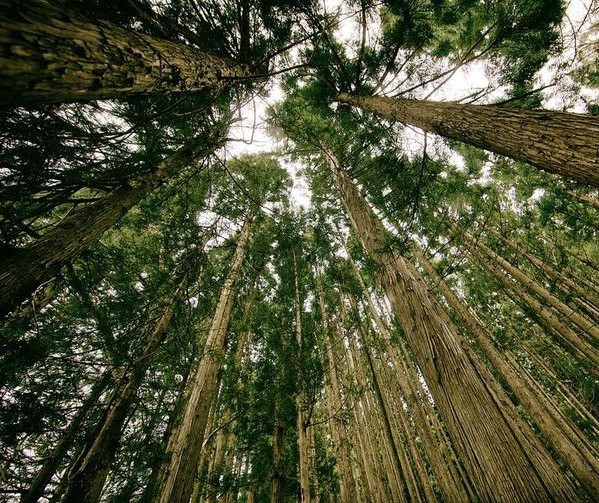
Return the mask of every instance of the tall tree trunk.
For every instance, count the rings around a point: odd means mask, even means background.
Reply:
[[[97,405],[98,400],[112,379],[112,375],[111,371],[106,371],[102,375],[94,384],[88,396],[77,411],[68,426],[55,446],[44,462],[43,466],[38,472],[26,493],[22,496],[21,503],[35,503],[42,497],[45,489],[58,469],[62,460],[70,448],[81,427],[87,418],[92,408]]]
[[[272,450],[273,454],[273,472],[271,478],[271,482],[270,503],[283,503],[283,496],[282,487],[284,472],[283,462],[284,444],[284,424],[276,417],[278,413],[275,413],[275,422],[273,434]]]
[[[489,360],[502,376],[514,394],[530,415],[537,426],[555,450],[566,462],[580,483],[586,488],[590,495],[594,495],[599,485],[599,462],[595,453],[589,450],[586,443],[563,417],[552,403],[536,392],[531,382],[521,379],[515,369],[511,366],[506,358],[492,343],[493,337],[475,315],[469,311],[460,301],[456,294],[452,291],[425,256],[420,248],[415,243],[413,250],[418,260],[426,272],[436,284],[442,294],[446,299],[452,311],[456,313],[469,332],[474,338]]]
[[[527,162],[537,167],[573,180],[599,187],[599,118],[587,115],[545,110],[527,110],[485,105],[474,105],[383,97],[357,96],[342,93],[337,96],[337,101],[359,107],[389,119],[396,120],[448,138],[458,140],[518,160]]]
[[[347,174],[341,167],[331,151],[323,150],[353,227],[366,252],[378,266],[377,279],[389,298],[395,313],[403,328],[405,339],[413,353],[471,479],[478,497],[487,501],[517,501],[576,500],[579,496],[568,480],[563,477],[558,466],[536,439],[521,435],[522,420],[512,424],[507,422],[502,409],[509,406],[506,395],[496,395],[496,389],[490,386],[491,377],[484,373],[482,365],[473,354],[467,351],[457,329],[440,306],[430,295],[423,279],[413,265],[394,252],[386,252],[389,236],[382,224],[374,215]]]
[[[224,354],[226,350],[226,339],[229,322],[236,295],[236,284],[241,274],[241,268],[248,245],[254,213],[252,209],[247,215],[239,236],[237,245],[228,274],[222,287],[202,357],[191,383],[191,391],[180,428],[178,429],[168,473],[160,495],[156,501],[162,503],[188,503],[192,493],[210,408],[217,396],[219,385],[219,372],[222,366]]]
[[[182,92],[221,89],[232,79],[249,77],[247,67],[229,65],[223,60],[179,42],[173,42],[130,31],[106,21],[88,21],[75,13],[55,6],[43,0],[20,2],[0,0],[0,106],[19,106],[125,97],[133,94]]]
[[[176,306],[183,294],[187,285],[188,277],[187,274],[177,288],[172,299],[157,323],[143,350],[136,358],[129,373],[118,383],[108,408],[104,415],[99,431],[86,452],[81,456],[80,461],[74,472],[69,476],[69,486],[63,499],[64,503],[94,503],[98,501],[117,450],[124,425],[129,415],[131,406],[136,396],[137,392],[156,353],[164,340]]]
[[[130,182],[115,190],[99,200],[72,213],[44,235],[24,248],[18,250],[0,264],[0,321],[20,303],[27,298],[42,284],[57,274],[64,263],[76,257],[97,241],[110,228],[118,222],[129,210],[153,191],[194,161],[206,155],[210,150],[210,143],[204,138],[197,138],[162,161],[148,174],[139,180]]]
[[[389,327],[378,312],[383,310],[378,309],[359,269],[349,253],[348,257],[359,283],[369,311],[377,329],[387,343],[387,349],[397,373],[399,383],[406,400],[409,404],[416,427],[421,436],[424,449],[432,469],[436,476],[440,489],[446,500],[454,502],[467,501],[473,498],[466,475],[457,469],[455,451],[437,423],[437,412],[430,406],[428,399],[423,393],[414,363],[406,352],[392,344]],[[435,420],[435,424],[430,423]]]
[[[307,424],[305,416],[306,396],[303,380],[301,376],[302,366],[301,368],[302,356],[303,338],[301,312],[301,301],[300,296],[298,271],[295,250],[293,251],[295,293],[294,301],[295,307],[295,325],[296,347],[296,361],[298,389],[296,396],[296,404],[297,414],[296,418],[297,436],[297,440],[299,455],[300,503],[311,503],[310,478],[310,469],[307,431]]]
[[[328,374],[330,386],[326,401],[330,418],[331,430],[334,441],[335,456],[340,482],[340,489],[341,503],[351,503],[357,501],[356,486],[351,463],[351,456],[344,426],[341,417],[343,410],[342,397],[333,349],[334,342],[333,335],[330,329],[328,312],[325,304],[322,284],[320,276],[316,273],[316,282],[318,298],[322,319],[324,338],[328,362]]]

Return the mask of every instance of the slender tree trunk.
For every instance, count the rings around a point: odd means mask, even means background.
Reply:
[[[357,501],[356,486],[351,463],[351,455],[348,446],[348,442],[341,417],[342,412],[342,399],[333,350],[334,339],[329,326],[329,318],[324,299],[324,295],[320,276],[316,273],[316,285],[323,326],[322,330],[325,335],[324,343],[326,347],[328,362],[328,371],[330,386],[327,398],[328,412],[330,417],[331,429],[334,441],[335,455],[340,482],[340,489],[341,503],[352,503]]]
[[[103,234],[114,225],[134,206],[155,189],[163,184],[171,177],[177,174],[195,160],[202,157],[208,153],[210,143],[204,138],[197,138],[158,164],[150,173],[139,180],[130,182],[115,190],[99,200],[73,212],[45,234],[24,248],[18,250],[0,264],[0,320],[27,298],[42,284],[57,274],[64,263],[76,257],[101,238]]]
[[[54,448],[46,459],[42,467],[37,474],[26,493],[22,496],[21,503],[33,503],[43,496],[45,489],[58,469],[62,460],[70,448],[81,427],[87,418],[92,408],[97,405],[98,400],[112,379],[111,371],[106,371],[94,384],[90,393],[73,417],[67,428]]]
[[[232,310],[236,295],[236,284],[241,274],[241,268],[249,241],[252,220],[255,213],[249,211],[239,236],[237,245],[228,274],[222,287],[201,361],[191,382],[191,391],[181,425],[178,431],[167,477],[160,495],[156,501],[162,503],[188,503],[193,491],[193,485],[196,474],[210,408],[218,393],[220,371],[226,347],[226,337]]]
[[[135,94],[184,92],[221,89],[232,79],[249,77],[249,72],[245,66],[232,66],[220,59],[179,42],[173,42],[130,31],[106,21],[89,21],[72,12],[53,5],[43,0],[20,2],[0,0],[0,9],[0,106],[18,106],[117,98]]]
[[[563,319],[569,320],[581,329],[583,334],[593,338],[599,340],[599,326],[597,326],[597,320],[591,321],[568,306],[519,269],[515,267],[485,244],[475,238],[467,232],[463,232],[463,236],[468,243],[484,252],[488,257],[499,265],[528,290],[532,292],[563,316]]]
[[[163,457],[170,456],[171,450],[169,447],[169,441],[173,432],[177,427],[181,412],[187,397],[187,385],[191,371],[191,363],[186,369],[181,388],[175,401],[174,407],[170,414],[166,429],[162,437],[163,451]],[[140,503],[150,503],[154,498],[164,478],[164,470],[166,469],[164,459],[155,463],[147,484],[139,500]]]
[[[284,440],[284,424],[277,419],[274,426],[273,437],[273,472],[271,478],[271,484],[270,503],[283,503],[283,499],[282,484],[284,471],[283,464]]]
[[[293,253],[294,269],[295,293],[295,324],[296,346],[297,350],[296,355],[296,363],[298,375],[298,384],[299,388],[296,395],[296,404],[297,414],[296,418],[297,432],[297,440],[299,453],[300,503],[310,503],[311,499],[310,484],[310,471],[306,420],[305,416],[306,398],[303,381],[301,377],[301,369],[303,339],[301,313],[301,302],[299,288],[299,282],[297,266],[297,262],[294,249]]]
[[[396,120],[451,139],[458,140],[518,160],[527,162],[537,167],[573,180],[599,187],[599,118],[587,115],[545,110],[527,110],[485,105],[474,105],[383,97],[354,96],[341,92],[336,101],[359,107],[389,119]]]
[[[560,286],[565,286],[577,295],[583,300],[591,304],[595,310],[599,310],[599,299],[589,290],[581,287],[578,283],[560,272],[536,256],[522,248],[518,243],[502,235],[495,230],[491,230],[492,235],[500,239],[514,250],[520,255],[526,258],[538,269],[552,278],[557,281]]]
[[[490,385],[491,380],[473,354],[466,350],[456,328],[440,306],[430,295],[422,277],[410,263],[394,252],[386,252],[388,235],[381,222],[377,220],[355,186],[329,150],[323,149],[353,227],[369,257],[378,264],[378,280],[386,293],[403,328],[405,337],[425,378],[428,387],[441,413],[475,488],[478,497],[486,501],[515,501],[523,502],[555,500],[577,500],[578,494],[537,440],[521,434],[522,420],[513,425],[507,422],[501,408],[509,406],[507,397],[496,394],[496,389]]]
[[[456,313],[470,333],[474,338],[489,360],[502,376],[514,394],[530,415],[540,430],[555,450],[567,463],[575,476],[591,495],[595,494],[596,489],[599,485],[599,461],[594,453],[589,450],[580,436],[564,419],[553,404],[536,392],[534,388],[520,378],[515,370],[506,359],[492,343],[493,337],[479,320],[460,301],[457,296],[439,275],[433,266],[424,255],[417,245],[413,245],[413,250],[418,260],[426,272],[436,284],[442,294],[446,299],[452,311]]]
[[[172,299],[156,325],[143,350],[133,363],[131,371],[125,375],[116,388],[97,435],[89,447],[88,451],[83,455],[76,469],[69,478],[69,486],[63,499],[64,503],[90,503],[98,501],[117,450],[124,424],[130,412],[131,405],[136,397],[137,392],[156,353],[164,340],[176,306],[184,292],[187,285],[188,276],[186,275],[177,288]]]

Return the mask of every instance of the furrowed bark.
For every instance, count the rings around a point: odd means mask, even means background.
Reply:
[[[516,418],[508,423],[502,409],[510,406],[506,396],[498,393],[488,374],[472,353],[465,348],[456,328],[440,306],[430,295],[422,277],[414,267],[396,252],[385,252],[388,233],[374,215],[331,151],[322,147],[352,224],[365,250],[378,265],[377,279],[387,295],[404,330],[404,336],[423,374],[430,391],[449,431],[479,498],[486,501],[514,501],[579,500],[579,493],[561,473],[558,465],[539,444],[537,439],[522,435],[522,422]]]
[[[242,227],[228,274],[222,287],[202,357],[191,383],[189,399],[176,438],[167,474],[161,492],[155,501],[163,503],[188,503],[192,494],[210,409],[218,394],[219,382],[218,376],[226,349],[226,339],[229,322],[236,295],[236,284],[241,274],[241,268],[248,245],[254,212],[250,210]]]
[[[537,393],[532,382],[519,377],[517,371],[492,343],[492,336],[479,319],[464,306],[457,296],[440,276],[416,243],[412,248],[415,255],[427,274],[434,281],[442,295],[446,298],[451,309],[459,317],[492,364],[503,377],[514,394],[530,415],[537,426],[555,450],[566,462],[579,482],[584,486],[591,497],[599,486],[599,462],[595,453],[588,449],[585,441],[564,418],[557,408],[541,394]]]
[[[182,43],[169,41],[130,31],[106,21],[88,21],[74,12],[59,8],[43,0],[21,2],[14,0],[0,0],[0,106],[10,107],[125,97],[134,94],[183,92],[221,89],[232,79],[249,77],[248,69],[243,66],[232,66],[220,59]]]
[[[120,220],[128,211],[171,177],[208,152],[203,139],[196,139],[162,161],[148,174],[139,180],[130,182],[115,190],[99,200],[75,211],[42,236],[27,246],[18,250],[0,264],[0,320],[35,292],[38,287],[56,275],[64,263],[76,257],[100,239],[103,234]]]
[[[599,118],[587,115],[546,110],[527,110],[485,105],[474,105],[383,97],[357,96],[342,93],[337,96],[337,101],[355,106],[389,119],[396,120],[448,138],[461,141],[519,161],[524,161],[549,172],[599,188]]]

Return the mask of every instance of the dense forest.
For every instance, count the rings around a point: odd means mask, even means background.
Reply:
[[[11,502],[275,503],[432,502],[599,502],[599,6],[595,0],[93,0],[0,0],[0,500]]]

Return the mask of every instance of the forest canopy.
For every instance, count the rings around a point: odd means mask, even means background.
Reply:
[[[276,503],[359,502],[596,502],[599,476],[599,5],[596,1],[528,0],[0,0],[0,499],[11,502]]]

